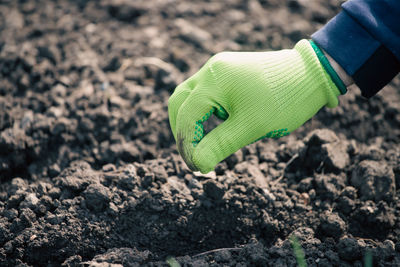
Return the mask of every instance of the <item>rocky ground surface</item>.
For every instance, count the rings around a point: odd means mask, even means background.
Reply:
[[[263,140],[244,148],[217,166],[215,172],[205,175],[190,172],[178,155],[168,124],[167,99],[177,84],[195,72],[213,54],[225,50],[258,51],[288,48],[302,38],[307,38],[340,10],[341,1],[265,0],[188,1],[174,0],[56,0],[2,0],[0,8],[0,266],[168,266],[166,259],[170,255],[183,266],[296,266],[296,261],[289,238],[296,235],[303,249],[308,266],[363,266],[364,255],[371,255],[376,266],[400,266],[400,82],[398,77],[380,93],[368,101],[362,98],[357,88],[352,88],[347,95],[340,97],[340,106],[334,109],[324,109],[297,131],[279,140]]]

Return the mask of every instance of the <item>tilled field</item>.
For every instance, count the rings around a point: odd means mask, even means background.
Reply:
[[[302,38],[307,38],[340,10],[340,1],[262,0],[191,1],[169,0],[100,0],[47,0],[2,0],[0,7],[0,266],[168,266],[165,259],[171,255],[183,266],[296,266],[296,261],[289,238],[296,235],[303,249],[308,266],[363,266],[364,255],[372,255],[375,266],[400,266],[400,82],[398,77],[380,93],[368,101],[361,98],[357,88],[351,88],[345,96],[340,97],[340,106],[334,109],[324,109],[297,131],[279,140],[263,140],[244,148],[217,166],[216,170],[207,175],[192,173],[184,164],[177,152],[168,122],[167,101],[175,86],[198,70],[212,54],[225,50],[244,51],[276,50],[291,47]]]

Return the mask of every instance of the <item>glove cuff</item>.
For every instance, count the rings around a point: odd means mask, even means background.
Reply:
[[[323,52],[313,40],[309,40],[310,43],[321,64],[324,68],[327,73],[328,73],[332,80],[338,88],[341,94],[344,95],[347,91],[347,89],[345,85],[338,75],[329,62],[329,61],[326,57]]]
[[[320,61],[312,46],[308,40],[303,39],[296,44],[294,48],[300,54],[303,59],[304,64],[308,65],[309,67],[308,77],[316,82],[316,84],[320,84],[318,90],[322,90],[325,103],[326,107],[333,108],[338,105],[338,97],[341,93],[338,87],[334,82]]]

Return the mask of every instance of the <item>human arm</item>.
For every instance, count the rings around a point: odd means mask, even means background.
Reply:
[[[400,0],[349,0],[342,5],[343,10],[318,31],[312,35],[312,40],[339,65],[354,81],[361,90],[363,96],[368,98],[374,95],[388,83],[400,72]]]

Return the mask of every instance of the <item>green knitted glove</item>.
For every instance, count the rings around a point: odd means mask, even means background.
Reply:
[[[178,150],[188,167],[194,171],[198,170],[204,173],[211,171],[218,163],[241,148],[264,137],[276,138],[284,136],[295,130],[318,112],[323,106],[334,107],[338,105],[337,97],[340,93],[337,87],[321,64],[309,41],[301,40],[293,49],[273,52],[223,52],[214,56],[193,76],[178,86],[169,100],[168,109],[171,128],[176,141]],[[206,135],[204,135],[203,123],[213,114],[225,121]]]

